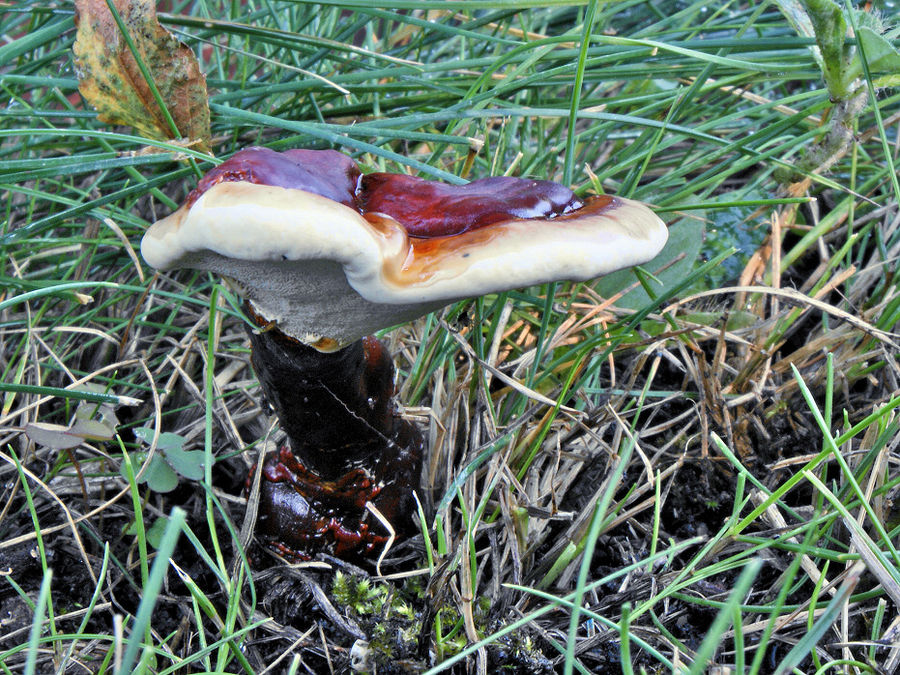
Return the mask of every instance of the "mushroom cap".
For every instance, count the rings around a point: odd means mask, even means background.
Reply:
[[[361,212],[347,203],[304,189],[230,179],[215,183],[146,232],[140,250],[150,266],[165,270],[182,267],[213,271],[232,279],[261,316],[276,323],[284,333],[322,351],[333,351],[379,329],[405,322],[459,299],[558,280],[582,281],[651,260],[662,248],[667,238],[666,226],[646,205],[620,197],[600,196],[583,203],[558,197],[550,210],[565,211],[554,217],[524,218],[491,212],[489,222],[467,221],[445,236],[413,237],[397,218],[382,212]],[[364,203],[402,201],[402,191],[392,185],[379,189],[401,194],[380,195],[378,190],[365,191]],[[514,178],[516,190],[527,192],[530,181]],[[463,212],[478,208],[476,198]],[[429,232],[441,231],[441,225],[431,224]],[[498,185],[492,192],[503,195]]]

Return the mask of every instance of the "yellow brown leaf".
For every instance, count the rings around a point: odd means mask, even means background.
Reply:
[[[77,35],[73,49],[79,81],[79,90],[88,102],[97,109],[99,119],[110,124],[129,125],[139,134],[154,139],[185,138],[208,150],[209,138],[209,113],[206,83],[193,52],[159,24],[152,0],[111,0],[117,11],[134,45],[134,53],[124,37],[106,0],[76,0]],[[159,104],[137,60],[144,65],[177,129],[177,134]]]

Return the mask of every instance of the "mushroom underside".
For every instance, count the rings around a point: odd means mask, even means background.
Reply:
[[[303,190],[236,182],[215,184],[195,202],[154,225],[146,235],[141,250],[148,261],[161,268],[188,267],[212,271],[228,277],[263,317],[293,337],[324,350],[340,348],[365,335],[415,318],[459,299],[564,279],[582,281],[648,260],[662,248],[667,235],[665,226],[644,204],[611,197],[594,198],[578,211],[549,220],[508,220],[452,236],[421,239],[409,237],[401,224],[384,214],[360,214],[346,206]]]

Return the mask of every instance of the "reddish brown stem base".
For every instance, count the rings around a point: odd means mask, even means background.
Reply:
[[[268,455],[263,462],[257,533],[266,544],[291,558],[306,559],[319,552],[352,558],[380,553],[389,533],[365,506],[370,502],[400,535],[411,533],[415,504],[412,493],[418,487],[424,446],[422,435],[410,422],[399,417],[393,397],[393,364],[380,342],[370,337],[334,353],[321,353],[274,329],[251,334],[252,362],[264,392],[288,436],[290,446]]]

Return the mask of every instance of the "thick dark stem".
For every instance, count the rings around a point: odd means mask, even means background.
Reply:
[[[372,336],[334,353],[321,353],[274,328],[251,333],[252,362],[265,395],[289,438],[290,446],[268,456],[264,462],[258,531],[280,550],[306,555],[322,550],[338,554],[371,552],[386,539],[387,532],[366,510],[366,502],[371,502],[399,533],[410,532],[415,505],[412,492],[419,487],[424,441],[418,429],[398,414],[393,397],[393,365],[384,347]]]
[[[393,365],[381,345],[375,338],[366,338],[337,352],[323,353],[292,339],[277,329],[251,334],[252,363],[264,392],[289,439],[292,451],[309,468],[329,480],[337,478],[368,457],[380,453],[391,443],[400,421],[393,408]]]

